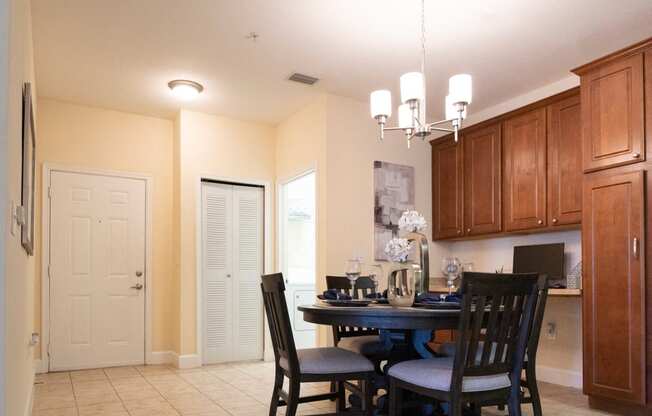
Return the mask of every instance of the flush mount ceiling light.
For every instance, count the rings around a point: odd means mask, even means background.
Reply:
[[[370,98],[370,104],[371,116],[377,121],[379,128],[379,139],[383,141],[384,131],[403,131],[407,139],[408,149],[412,139],[416,136],[424,139],[435,131],[453,132],[456,143],[458,138],[458,131],[467,115],[467,108],[472,100],[472,80],[469,74],[460,74],[452,76],[449,81],[449,92],[445,99],[445,119],[430,123],[426,121],[425,66],[425,1],[422,0],[421,9],[421,72],[409,72],[400,77],[401,104],[398,108],[398,127],[386,127],[387,120],[392,114],[391,94],[389,90],[378,90],[371,93]]]
[[[181,79],[177,80],[169,81],[168,86],[174,95],[179,98],[183,100],[190,100],[198,96],[203,90],[203,86],[196,82],[189,80],[182,80]]]

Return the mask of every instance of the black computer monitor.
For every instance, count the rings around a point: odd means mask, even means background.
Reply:
[[[557,243],[553,244],[532,245],[524,246],[515,246],[513,258],[513,273],[525,273],[536,272],[542,274],[547,274],[549,279],[554,280],[560,280],[564,278],[564,243]]]

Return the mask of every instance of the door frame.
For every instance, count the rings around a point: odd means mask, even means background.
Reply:
[[[204,352],[203,343],[204,308],[203,287],[204,287],[202,237],[202,180],[246,186],[263,187],[263,274],[271,273],[273,266],[272,262],[273,258],[272,253],[273,247],[271,243],[271,222],[273,203],[271,191],[272,182],[267,180],[209,174],[200,174],[195,179],[195,202],[196,206],[195,213],[196,221],[195,226],[196,281],[195,279],[196,290],[195,294],[196,298],[196,348],[199,366],[203,365]],[[268,336],[269,332],[266,320],[263,317],[263,359],[267,361],[273,357],[273,350]]]
[[[276,190],[277,206],[276,219],[276,262],[278,271],[283,272],[282,247],[283,229],[282,225],[283,219],[283,205],[284,201],[282,197],[283,186],[295,180],[310,174],[315,174],[314,212],[315,218],[315,278],[313,285],[316,292],[318,290],[319,268],[319,247],[318,243],[320,238],[319,223],[319,174],[316,165],[311,165],[306,168],[298,170],[294,173],[284,177],[277,181]],[[315,327],[315,347],[318,347],[319,335],[319,328]]]
[[[154,364],[152,338],[152,300],[154,271],[152,265],[152,202],[153,178],[147,174],[108,170],[74,167],[58,163],[44,162],[43,167],[41,193],[42,203],[40,216],[41,220],[41,237],[42,244],[40,256],[41,266],[41,362],[37,372],[49,372],[51,366],[49,353],[50,331],[50,282],[48,270],[50,255],[50,221],[51,201],[49,197],[50,180],[52,172],[59,172],[77,174],[141,180],[145,183],[145,296],[144,324],[145,328],[144,364]]]

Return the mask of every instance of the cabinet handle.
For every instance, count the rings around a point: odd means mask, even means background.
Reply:
[[[552,222],[556,224],[558,221],[558,219],[557,218],[553,218],[552,221]]]
[[[635,159],[641,158],[640,157],[640,153],[635,153],[631,156]]]
[[[632,253],[634,258],[637,259],[639,258],[639,241],[637,237],[635,237],[633,238],[632,247]]]
[[[544,224],[543,223],[543,220],[540,219],[536,222],[540,225]]]
[[[461,235],[462,234],[462,230],[460,229],[458,229],[457,232],[458,235]]]
[[[467,228],[467,233],[470,233],[471,232],[471,228]]]

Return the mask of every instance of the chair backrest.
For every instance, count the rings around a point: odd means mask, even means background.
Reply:
[[[360,276],[356,281],[354,293],[351,293],[351,286],[350,282],[346,276],[326,276],[327,289],[335,289],[340,290],[356,299],[363,299],[367,294],[372,293],[374,287],[373,280],[368,276]],[[333,335],[335,344],[336,346],[341,338],[369,335],[378,335],[378,329],[341,326],[333,326]]]
[[[299,372],[299,366],[285,294],[285,285],[283,277],[281,273],[266,275],[261,276],[262,281],[261,286],[264,303],[269,326],[277,366],[281,360],[287,360],[290,372]]]
[[[461,311],[451,389],[461,391],[463,378],[467,376],[485,376],[509,373],[513,382],[518,382],[537,304],[540,286],[545,284],[545,278],[539,278],[537,273],[516,274],[470,273],[464,272],[462,278],[460,292],[462,296]]]
[[[367,294],[372,293],[374,286],[372,279],[368,276],[360,276],[356,281],[354,293],[351,293],[351,286],[350,282],[346,276],[326,276],[327,289],[336,289],[344,292],[356,299],[363,299]]]
[[[534,313],[534,316],[527,346],[527,360],[534,365],[536,357],[545,310],[548,294],[548,275],[541,275],[538,287],[538,298]]]

